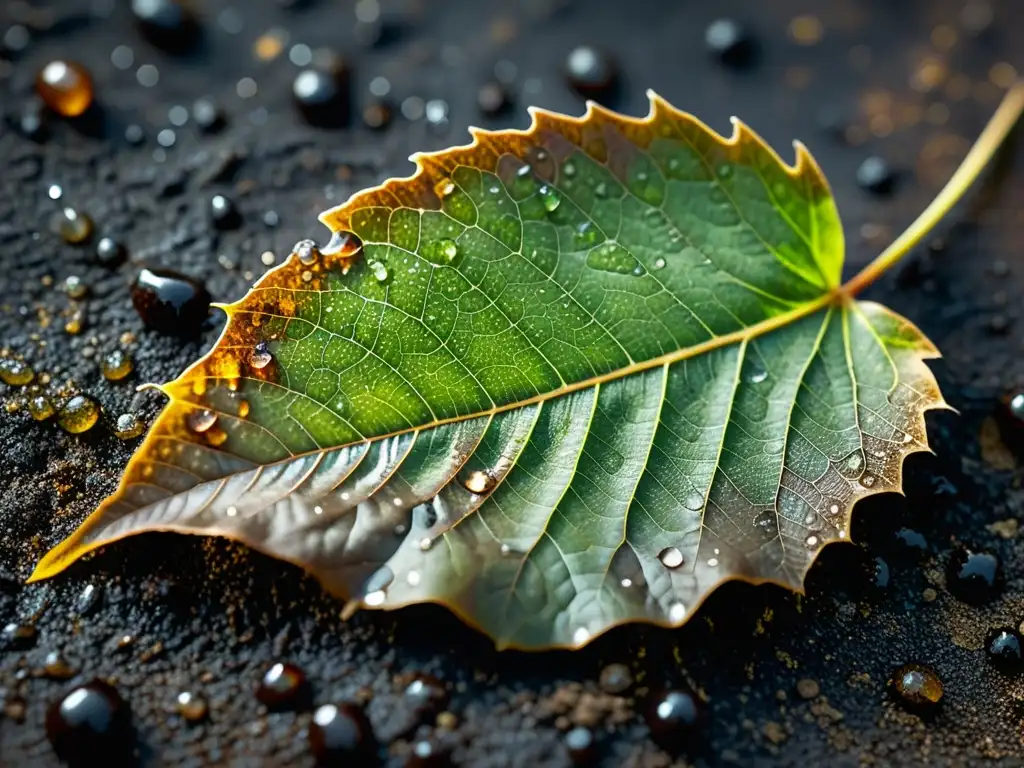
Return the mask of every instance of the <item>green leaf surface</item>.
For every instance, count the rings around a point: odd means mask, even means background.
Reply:
[[[162,390],[172,399],[132,460],[117,492],[40,563],[33,578],[51,576],[91,549],[140,531],[163,530],[227,536],[304,567],[355,605],[390,608],[428,600],[443,603],[506,648],[577,647],[616,624],[637,620],[677,626],[724,580],[772,581],[799,590],[811,561],[825,544],[848,537],[851,507],[866,494],[899,490],[905,455],[927,448],[923,413],[944,403],[924,360],[938,353],[914,326],[877,304],[855,301],[839,287],[844,248],[839,217],[823,175],[801,144],[790,167],[738,120],[728,140],[653,95],[646,119],[625,118],[592,106],[579,120],[536,110],[530,131],[475,132],[473,145],[416,157],[417,174],[364,192],[320,217],[337,235],[323,251],[302,247],[228,310],[229,323],[215,349]]]

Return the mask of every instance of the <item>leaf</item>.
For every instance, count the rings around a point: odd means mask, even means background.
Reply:
[[[393,608],[426,600],[444,604],[506,648],[577,647],[623,621],[681,625],[718,584],[734,578],[798,588],[822,546],[847,537],[854,502],[873,493],[900,490],[903,459],[927,447],[923,413],[945,404],[924,360],[939,353],[914,325],[875,303],[857,301],[839,284],[845,246],[836,207],[820,170],[800,143],[789,167],[739,120],[729,140],[653,95],[646,119],[625,118],[592,105],[579,120],[536,110],[529,131],[474,132],[472,145],[415,157],[417,173],[361,193],[320,217],[337,235],[322,253],[305,245],[226,310],[230,321],[214,350],[161,390],[172,399],[131,461],[116,493],[39,563],[32,579],[50,577],[90,550],[140,531],[163,530],[230,537],[312,571],[329,589],[369,607]]]

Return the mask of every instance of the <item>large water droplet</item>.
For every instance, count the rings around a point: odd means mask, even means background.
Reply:
[[[209,409],[197,409],[189,412],[186,418],[186,422],[189,429],[197,433],[204,433],[211,429],[217,421],[217,414],[213,411]]]
[[[555,211],[559,206],[561,202],[561,198],[558,192],[554,188],[546,184],[540,187],[538,191],[543,205],[546,211],[550,213]]]
[[[631,253],[615,242],[608,242],[590,251],[586,261],[588,267],[607,272],[628,275],[642,275],[644,271],[643,267]]]
[[[819,537],[813,534],[808,536],[807,536],[804,542],[806,547],[813,549],[819,545]]]
[[[253,368],[259,369],[263,369],[272,362],[273,358],[268,345],[264,340],[255,345],[250,357],[250,363]]]
[[[702,509],[704,505],[704,496],[696,491],[691,491],[686,497],[683,502],[684,506],[689,509],[694,511],[698,511]]]
[[[303,239],[296,243],[293,250],[301,263],[305,265],[311,265],[317,262],[320,253],[314,240],[308,239]]]
[[[670,569],[676,569],[683,565],[684,559],[680,550],[677,547],[671,546],[660,551],[658,555],[659,561],[666,567]]]
[[[330,241],[321,251],[325,255],[336,256],[341,259],[350,260],[355,259],[360,253],[363,247],[361,239],[354,233],[349,231],[342,230],[334,232]]]
[[[483,494],[488,492],[493,488],[495,481],[493,477],[484,471],[475,470],[466,477],[463,483],[464,487],[472,493],[477,494]]]

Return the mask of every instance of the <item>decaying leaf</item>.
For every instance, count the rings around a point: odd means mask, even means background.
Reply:
[[[869,494],[900,489],[903,458],[927,447],[923,414],[944,402],[924,361],[938,352],[911,323],[839,286],[845,244],[837,212],[823,174],[800,143],[790,167],[738,120],[728,140],[652,95],[650,115],[634,120],[591,106],[579,120],[536,110],[529,131],[474,132],[472,145],[415,157],[417,173],[356,195],[320,218],[336,235],[322,251],[306,243],[227,310],[229,323],[214,350],[161,390],[170,398],[113,495],[40,563],[32,578],[50,577],[90,550],[140,531],[162,530],[230,537],[310,570],[330,589],[362,605],[388,609],[423,601],[441,602],[506,648],[579,647],[616,624],[635,620],[680,626],[717,585],[728,579],[778,583],[796,590],[821,547],[848,535],[852,505]]]

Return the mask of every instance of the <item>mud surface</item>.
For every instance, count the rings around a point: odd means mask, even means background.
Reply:
[[[138,36],[125,3],[77,0],[32,5],[12,0],[0,6],[0,32],[24,24],[31,41],[0,61],[0,345],[51,376],[53,390],[70,381],[103,404],[102,424],[78,437],[32,420],[24,409],[0,412],[0,624],[30,625],[34,632],[0,637],[0,765],[56,765],[43,725],[46,707],[74,682],[43,674],[48,653],[61,652],[80,678],[108,678],[131,705],[140,764],[309,765],[308,711],[268,713],[253,693],[266,665],[287,659],[306,671],[314,702],[364,701],[387,765],[406,765],[413,740],[430,737],[449,747],[455,765],[556,767],[571,764],[563,733],[576,724],[595,729],[599,765],[662,766],[676,759],[702,765],[966,765],[986,756],[1020,764],[1024,678],[995,670],[982,647],[989,627],[1019,625],[1024,616],[1024,544],[1015,525],[1024,511],[1017,460],[991,421],[1000,397],[1024,383],[1020,314],[1024,280],[1024,155],[1009,145],[987,182],[907,262],[868,293],[917,322],[947,355],[934,365],[953,412],[929,420],[934,456],[917,455],[907,464],[906,497],[884,497],[857,507],[851,545],[827,547],[809,576],[806,596],[733,583],[717,592],[682,631],[621,627],[577,653],[503,654],[437,606],[340,619],[340,604],[299,571],[226,542],[173,535],[145,535],[111,546],[46,584],[22,585],[40,555],[75,527],[114,486],[135,444],[111,433],[116,416],[129,410],[150,421],[162,403],[154,392],[135,393],[139,382],[169,380],[214,341],[221,321],[214,316],[199,340],[187,341],[146,331],[130,303],[128,287],[143,261],[201,277],[217,301],[235,300],[264,268],[262,252],[284,254],[300,237],[324,238],[315,214],[363,187],[410,172],[409,153],[466,141],[468,124],[524,126],[528,103],[577,114],[584,108],[563,79],[564,56],[578,42],[598,45],[615,54],[623,81],[617,109],[643,114],[648,87],[727,132],[729,115],[739,114],[785,155],[794,136],[808,144],[832,182],[848,234],[848,272],[865,263],[927,205],[1000,100],[1000,61],[1024,70],[1024,10],[1014,1],[658,2],[654,0],[385,2],[382,39],[367,47],[350,3],[202,2],[202,39],[189,55],[167,55]],[[352,63],[353,127],[323,131],[305,125],[291,102],[293,44],[334,47]],[[48,119],[48,138],[33,142],[14,129],[40,65],[70,55],[93,72],[98,105],[82,119]],[[642,714],[657,690],[692,684],[707,698],[708,717],[688,755],[674,759],[653,742]],[[969,606],[948,591],[944,566],[960,541],[1000,555],[1006,586],[989,604]],[[892,702],[885,686],[893,669],[908,661],[934,666],[945,688],[939,713],[925,721]],[[748,23],[760,46],[757,61],[744,72],[721,66],[704,50],[704,28],[720,14]],[[186,123],[168,148],[157,141],[172,108],[208,96],[220,103],[226,126],[210,135]],[[507,119],[482,118],[476,92],[500,59],[515,63],[514,110]],[[91,245],[68,245],[50,231],[49,218],[64,204],[86,211],[97,224]],[[372,131],[361,122],[371,80],[388,78],[396,117],[385,130]],[[873,196],[857,187],[856,168],[877,153],[899,172],[891,197]],[[401,691],[412,673],[432,674],[448,687],[443,709],[413,707]],[[447,126],[403,118],[399,106],[409,95],[448,103]],[[120,384],[102,379],[98,359],[118,345],[130,350],[136,372]],[[242,214],[241,228],[219,232],[208,219],[209,198],[230,195]],[[814,4],[825,34],[815,46],[794,43],[789,22]],[[116,269],[96,264],[94,243],[105,234],[123,241],[131,258]],[[183,690],[203,695],[210,706],[205,722],[186,723],[174,705]],[[254,57],[254,40],[274,26],[288,31],[288,43],[268,62]],[[599,687],[601,670],[613,662],[630,668],[634,684],[619,695]],[[80,276],[90,295],[74,301],[59,289],[69,275]],[[156,87],[140,86],[135,72],[145,63],[159,68]],[[110,59],[118,44],[133,49],[131,68],[119,70]],[[84,312],[81,333],[64,331],[74,305]],[[131,123],[147,134],[139,147],[124,138]],[[878,585],[876,557],[890,569],[887,585]],[[240,98],[245,76],[258,84],[254,97]],[[64,188],[59,204],[47,195],[51,183]],[[16,401],[18,392],[0,385],[0,397]]]

